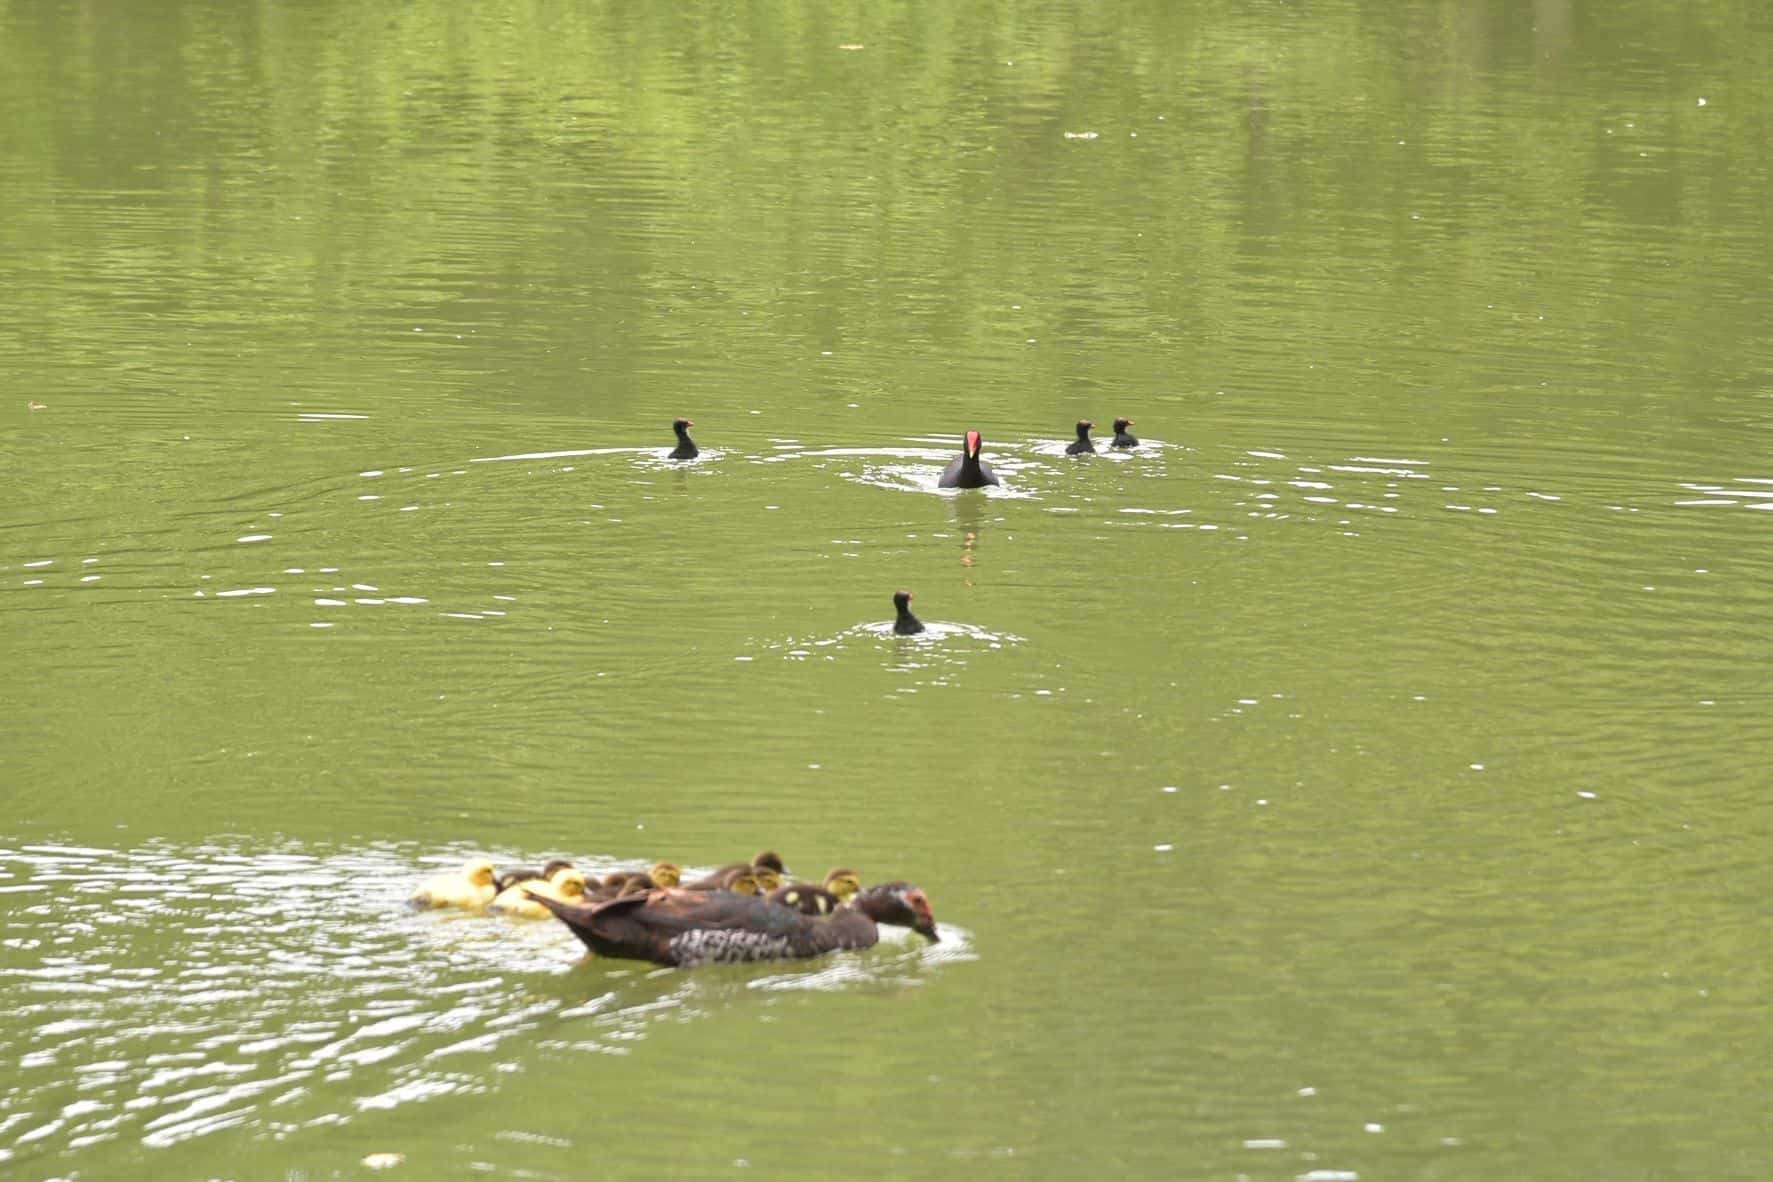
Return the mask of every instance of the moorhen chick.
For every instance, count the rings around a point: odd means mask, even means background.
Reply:
[[[925,626],[911,611],[909,605],[913,597],[911,592],[904,590],[894,592],[893,599],[897,615],[893,628],[894,633],[901,635],[910,635],[925,632]]]
[[[679,417],[673,421],[673,428],[677,438],[677,444],[669,454],[669,458],[680,460],[692,459],[698,456],[700,450],[688,434],[688,428],[695,425],[693,421],[686,418]]]
[[[603,904],[566,904],[541,895],[537,900],[570,928],[589,949],[600,957],[646,960],[669,966],[806,959],[838,951],[870,948],[879,941],[879,923],[910,927],[933,943],[940,940],[926,894],[908,883],[898,882],[874,886],[857,894],[852,904],[828,916],[812,917],[761,898],[725,893],[662,892],[627,897]]]
[[[991,469],[980,457],[982,442],[979,432],[975,430],[967,430],[962,454],[947,465],[939,479],[938,486],[945,488],[975,488],[987,486],[1000,486],[1001,482]]]
[[[1095,446],[1089,436],[1089,431],[1094,425],[1093,421],[1085,419],[1079,419],[1076,424],[1077,439],[1066,447],[1066,454],[1072,455],[1095,454]]]
[[[1139,446],[1140,441],[1125,429],[1134,424],[1134,420],[1118,416],[1114,421],[1114,429],[1115,433],[1111,446],[1119,448],[1130,448]]]

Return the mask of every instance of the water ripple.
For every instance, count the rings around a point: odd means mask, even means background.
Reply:
[[[0,971],[16,1000],[0,1030],[0,1053],[18,1065],[0,1093],[0,1161],[70,1151],[124,1137],[158,1148],[248,1125],[282,1135],[442,1096],[486,1094],[501,1085],[485,1064],[515,1039],[627,1054],[653,1023],[738,1004],[750,992],[918,985],[943,966],[974,957],[966,931],[945,925],[941,945],[887,938],[876,951],[793,967],[728,968],[711,976],[591,959],[559,924],[464,913],[408,911],[401,902],[430,862],[456,863],[459,852],[415,862],[408,851],[384,847],[346,853],[250,853],[223,847],[118,850],[33,844],[0,850],[0,878],[21,889],[2,929],[8,956]],[[580,864],[605,871],[631,862],[591,857]],[[513,854],[510,864],[542,859]]]

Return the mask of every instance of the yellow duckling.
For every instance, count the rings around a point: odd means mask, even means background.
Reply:
[[[824,881],[824,889],[841,901],[847,903],[861,888],[859,877],[855,871],[847,868],[835,868],[829,871]]]
[[[496,868],[491,860],[480,858],[467,862],[459,873],[436,875],[421,884],[408,900],[411,905],[423,908],[457,907],[473,909],[481,907],[493,901],[497,893],[495,886]]]
[[[677,864],[666,861],[655,862],[649,871],[649,875],[656,887],[669,889],[679,887],[681,880],[681,869]]]
[[[584,902],[587,891],[587,883],[582,873],[570,867],[558,870],[551,880],[530,879],[516,883],[498,895],[491,905],[491,909],[507,915],[536,919],[548,919],[551,914],[544,905],[528,896],[542,895],[560,902],[576,904]]]

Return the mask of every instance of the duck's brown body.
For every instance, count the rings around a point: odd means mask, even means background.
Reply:
[[[763,898],[726,892],[658,891],[595,905],[573,905],[535,896],[593,952],[604,957],[646,960],[665,965],[686,966],[709,963],[741,963],[812,958],[837,951],[869,948],[879,941],[879,922],[909,926],[933,942],[938,939],[926,896],[906,883],[894,883],[872,888],[857,895],[855,905],[824,917],[811,917]]]

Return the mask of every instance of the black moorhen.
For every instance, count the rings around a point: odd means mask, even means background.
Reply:
[[[669,458],[682,460],[695,458],[699,453],[699,449],[688,434],[688,428],[694,426],[694,421],[681,417],[674,420],[673,426],[678,442],[673,451],[669,453]]]
[[[903,590],[894,592],[893,599],[897,614],[893,627],[895,633],[901,635],[919,634],[925,631],[925,626],[911,611],[909,605],[913,597],[911,592]]]
[[[976,430],[968,430],[965,435],[963,454],[950,462],[941,475],[937,486],[945,488],[972,488],[1001,485],[1001,481],[980,458],[981,436]]]
[[[874,886],[857,894],[852,904],[828,916],[812,917],[760,897],[721,893],[654,892],[599,904],[566,904],[541,895],[531,895],[569,927],[592,952],[603,957],[646,960],[665,965],[686,966],[707,963],[737,963],[810,958],[841,950],[866,949],[878,943],[880,923],[909,927],[933,943],[940,940],[926,894],[908,883],[898,882]]]
[[[1111,446],[1119,448],[1130,448],[1139,446],[1140,441],[1125,429],[1134,424],[1134,420],[1118,416],[1114,421],[1114,429],[1115,433]]]
[[[1079,419],[1076,424],[1077,439],[1066,448],[1066,454],[1072,455],[1095,454],[1095,446],[1089,436],[1089,431],[1094,425],[1093,421],[1085,419]]]

